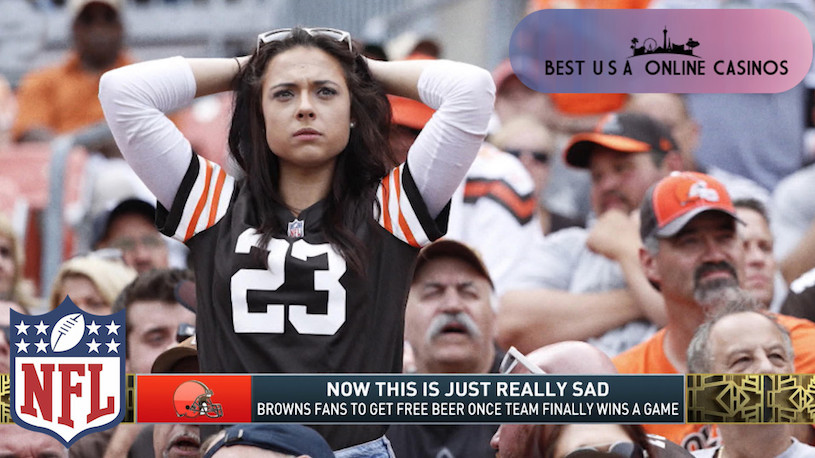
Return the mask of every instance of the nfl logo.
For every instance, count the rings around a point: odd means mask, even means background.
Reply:
[[[11,311],[10,341],[11,345],[11,390],[12,418],[16,424],[30,430],[46,433],[56,438],[68,447],[84,435],[113,427],[123,419],[125,412],[123,404],[125,388],[125,311],[105,316],[90,314],[82,311],[67,297],[58,308],[43,315],[31,316]]]
[[[304,221],[298,219],[294,219],[293,221],[288,223],[288,236],[291,238],[302,238],[304,234]]]

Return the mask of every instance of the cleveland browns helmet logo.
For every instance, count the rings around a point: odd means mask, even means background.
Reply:
[[[213,393],[206,385],[199,381],[195,380],[186,381],[179,385],[175,391],[173,398],[174,406],[178,417],[194,418],[200,416],[205,416],[211,418],[218,418],[223,416],[223,410],[221,404],[212,402],[211,398]]]

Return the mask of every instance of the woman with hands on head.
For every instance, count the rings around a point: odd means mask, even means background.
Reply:
[[[420,247],[445,234],[449,200],[477,153],[486,130],[495,90],[489,73],[474,66],[446,61],[379,62],[364,58],[348,33],[333,28],[295,28],[261,33],[254,54],[236,59],[186,59],[178,57],[138,64],[106,73],[101,82],[100,97],[109,125],[127,161],[159,200],[157,223],[162,231],[188,243],[197,281],[199,357],[202,372],[397,373],[401,371],[405,301],[412,267]],[[231,177],[219,166],[195,155],[188,142],[163,113],[188,105],[194,97],[232,89],[235,93],[235,107],[229,135],[230,153],[242,170],[240,179]],[[390,111],[385,92],[420,100],[438,110],[411,148],[406,163],[396,165],[388,146]],[[352,447],[340,456],[388,456],[383,425],[316,427],[335,450]]]

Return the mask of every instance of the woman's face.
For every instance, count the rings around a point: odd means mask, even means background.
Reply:
[[[282,167],[294,167],[304,169],[332,167],[337,156],[347,145],[350,135],[351,111],[350,94],[342,67],[338,61],[321,49],[309,47],[296,47],[281,53],[272,59],[267,67],[262,88],[262,108],[268,146],[279,157]]]
[[[14,247],[11,239],[0,234],[0,298],[8,298],[12,290],[16,269],[14,258]]]
[[[111,305],[107,303],[93,282],[87,277],[83,275],[68,275],[63,279],[59,295],[60,301],[64,300],[66,296],[70,296],[73,303],[82,310],[91,314],[104,315],[111,313]]]

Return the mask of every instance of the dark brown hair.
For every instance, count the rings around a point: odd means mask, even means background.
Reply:
[[[338,156],[323,221],[323,232],[330,243],[359,274],[363,272],[365,247],[355,230],[362,223],[371,219],[377,185],[395,162],[390,149],[388,135],[391,118],[390,106],[383,89],[371,76],[366,62],[355,46],[350,51],[347,41],[338,41],[333,37],[317,34],[313,36],[301,28],[294,28],[288,38],[261,45],[236,78],[234,86],[236,94],[235,106],[229,136],[230,152],[246,174],[244,179],[251,195],[251,202],[257,215],[256,228],[261,235],[261,246],[266,246],[273,233],[282,229],[275,216],[275,207],[285,205],[278,188],[280,170],[278,156],[269,148],[266,138],[261,102],[263,76],[271,60],[281,53],[296,47],[308,47],[320,49],[336,59],[343,69],[351,100],[351,118],[356,124],[351,131],[348,144]]]

